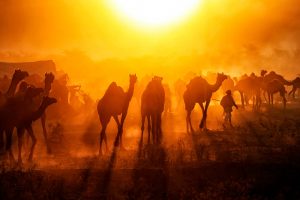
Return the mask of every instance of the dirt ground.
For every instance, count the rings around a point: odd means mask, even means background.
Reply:
[[[115,124],[111,121],[107,132],[109,147],[109,151],[102,156],[98,156],[100,126],[96,114],[84,120],[75,118],[57,125],[56,121],[52,119],[49,135],[53,152],[51,156],[47,154],[39,122],[36,122],[34,127],[38,140],[33,163],[26,162],[29,146],[24,149],[24,163],[22,167],[11,165],[3,158],[1,162],[0,185],[0,199],[7,199],[251,199],[300,199],[300,107],[298,103],[291,103],[285,111],[277,104],[273,109],[265,105],[261,112],[253,112],[250,107],[233,111],[233,118],[234,128],[222,128],[222,111],[220,107],[212,104],[209,109],[207,125],[208,131],[198,131],[194,133],[186,133],[184,112],[168,113],[163,117],[163,140],[162,145],[158,146],[147,144],[147,131],[144,135],[143,146],[139,145],[140,139],[140,118],[137,112],[129,112],[124,130],[124,141],[125,151],[112,146],[116,132]],[[192,115],[194,128],[198,127],[201,116],[198,108]],[[17,145],[15,141],[13,154],[17,155]]]

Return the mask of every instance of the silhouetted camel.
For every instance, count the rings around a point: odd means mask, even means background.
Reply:
[[[274,102],[273,99],[273,95],[278,92],[279,92],[281,97],[282,97],[283,101],[284,108],[286,108],[286,100],[285,95],[286,91],[283,83],[279,80],[275,80],[268,82],[266,85],[266,91],[268,95],[268,100],[269,104],[272,104],[272,106]]]
[[[0,107],[4,106],[7,100],[15,95],[16,90],[19,83],[21,81],[27,77],[28,76],[28,72],[17,69],[14,73],[12,77],[11,82],[9,88],[8,88],[6,93],[2,94],[1,93]],[[0,133],[0,150],[3,150],[4,144],[4,140],[3,135],[4,134]]]
[[[32,126],[32,122],[35,121],[41,117],[44,113],[47,107],[57,102],[58,101],[54,98],[53,98],[46,96],[47,97],[43,97],[42,101],[38,109],[35,111],[24,114],[22,120],[21,119],[17,126],[18,140],[18,150],[19,148],[18,161],[20,165],[22,162],[22,157],[21,153],[22,151],[23,137],[25,129],[26,129],[30,136],[32,141],[32,144],[30,152],[28,159],[30,161],[32,161],[34,150],[34,148],[36,144],[36,138],[33,131]]]
[[[283,86],[285,85],[289,86],[292,85],[292,82],[288,81],[281,75],[276,73],[277,72],[272,71],[268,73],[267,72],[266,70],[262,70],[261,73],[262,80],[260,86],[261,84],[261,88],[263,91],[263,95],[267,102],[266,96],[265,98],[265,93],[268,93],[268,84],[274,80],[276,80],[280,82]]]
[[[51,86],[53,82],[55,77],[54,76],[52,73],[45,73],[44,85],[44,89],[43,94],[44,97],[49,96],[50,90],[51,90]],[[46,122],[46,113],[44,112],[41,116],[41,121],[43,132],[44,137],[47,149],[47,153],[51,153],[51,149],[49,143],[47,135]],[[42,99],[37,103],[40,104],[42,100]]]
[[[227,77],[226,75],[218,73],[216,82],[214,85],[210,85],[207,81],[200,76],[196,77],[191,80],[187,86],[186,90],[183,95],[185,104],[185,108],[187,112],[186,122],[187,128],[188,133],[190,128],[192,132],[194,131],[192,126],[191,119],[191,113],[194,108],[194,107],[197,102],[200,106],[202,110],[203,116],[200,125],[200,129],[205,128],[206,128],[206,124],[207,112],[209,104],[211,99],[212,93],[217,91],[220,87],[222,83]],[[205,106],[202,104],[205,103]]]
[[[19,124],[24,118],[24,117],[29,115],[32,111],[33,98],[39,95],[43,92],[43,88],[37,88],[29,87],[26,91],[24,97],[21,96],[9,98],[5,104],[0,109],[0,133],[3,138],[3,133],[5,130],[6,136],[6,152],[8,152],[11,160],[15,160],[14,159],[11,148],[12,140],[12,135],[14,127],[17,127]]]
[[[116,147],[120,144],[121,148],[123,148],[122,140],[123,126],[127,113],[129,104],[134,92],[134,86],[137,80],[136,75],[130,75],[130,83],[128,91],[126,92],[114,82],[111,83],[105,93],[101,100],[98,102],[97,109],[100,121],[102,128],[100,135],[100,140],[99,155],[103,154],[102,153],[102,145],[103,139],[106,146],[106,150],[108,149],[107,147],[106,128],[112,116],[116,122],[118,126],[118,132],[115,144]],[[121,122],[120,122],[117,115],[121,115]]]
[[[291,91],[289,93],[290,96],[292,94],[294,100],[295,98],[295,92],[298,91],[296,90],[300,88],[300,77],[298,77],[292,81],[292,85],[293,87]]]
[[[281,75],[276,73],[277,72],[272,71],[271,72],[267,73],[269,74],[265,73],[266,74],[262,77],[264,77],[263,79],[266,84],[274,80],[278,80],[280,82],[284,85],[290,86],[291,84],[292,86],[292,82],[288,81]],[[266,70],[265,72],[267,72]]]
[[[162,83],[162,78],[160,77],[155,76],[148,84],[142,95],[141,100],[141,108],[142,122],[141,129],[142,133],[141,138],[141,145],[143,140],[144,125],[145,119],[147,116],[148,126],[148,143],[150,143],[150,139],[151,125],[152,127],[152,139],[154,144],[159,144],[161,140],[162,136],[161,121],[161,117],[163,110],[164,112],[165,96],[165,92]]]
[[[237,82],[234,88],[234,90],[239,92],[241,97],[241,100],[242,108],[244,108],[246,103],[247,106],[249,104],[249,100],[250,98],[255,96],[257,88],[255,84],[254,83],[255,79],[254,76],[256,75],[252,74],[252,76],[245,76],[245,75],[239,80]]]

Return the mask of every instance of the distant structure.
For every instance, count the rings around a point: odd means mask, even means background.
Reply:
[[[53,60],[42,60],[44,61],[28,62],[15,62],[17,63],[9,62],[0,62],[0,76],[12,74],[14,73],[15,69],[19,68],[20,69],[26,71],[31,74],[38,74],[42,76],[44,76],[45,72],[51,72],[55,74],[56,72],[56,66]]]

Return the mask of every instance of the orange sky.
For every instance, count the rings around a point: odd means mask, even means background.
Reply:
[[[300,48],[300,7],[297,0],[203,0],[202,4],[191,17],[176,25],[153,30],[146,30],[136,26],[125,20],[117,13],[100,0],[53,0],[49,1],[31,0],[6,0],[0,2],[0,59],[10,61],[21,61],[41,59],[54,59],[60,68],[64,69],[76,79],[82,78],[81,70],[84,64],[87,74],[84,79],[95,76],[92,72],[96,69],[105,76],[107,70],[102,63],[119,64],[124,74],[132,71],[150,73],[160,73],[167,76],[173,76],[174,72],[182,73],[190,71],[196,72],[214,70],[220,70],[239,73],[257,70],[262,68],[275,69],[290,76],[296,70],[299,62]]]

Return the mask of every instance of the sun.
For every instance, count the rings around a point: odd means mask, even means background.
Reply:
[[[200,4],[201,0],[111,0],[114,7],[120,12],[127,17],[141,25],[146,26],[160,26],[176,22],[182,19],[192,13],[197,7]]]

